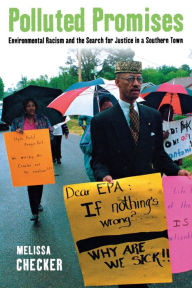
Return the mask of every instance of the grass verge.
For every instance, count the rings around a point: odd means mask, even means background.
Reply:
[[[182,169],[186,169],[191,172],[192,175],[192,155],[190,155],[184,158],[183,159],[183,163],[181,167]]]
[[[67,123],[68,128],[70,133],[80,135],[80,137],[83,133],[83,129],[79,126],[78,122],[78,118],[75,116],[70,116],[71,119]]]

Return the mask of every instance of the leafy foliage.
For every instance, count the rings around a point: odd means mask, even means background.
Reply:
[[[0,100],[2,100],[4,95],[4,84],[2,79],[0,76]]]
[[[81,71],[82,81],[87,81],[92,80],[96,77],[102,77],[106,79],[111,80],[115,78],[115,62],[122,61],[133,60],[135,55],[134,51],[130,49],[103,49],[96,48],[92,49],[83,49],[79,51],[81,55]],[[28,80],[26,76],[22,76],[21,80],[17,83],[16,88],[10,88],[4,93],[4,87],[2,79],[0,77],[0,98],[2,98],[3,92],[5,96],[6,95],[10,94],[29,85],[34,85],[55,88],[61,89],[63,91],[65,90],[74,83],[78,81],[78,51],[74,49],[70,51],[67,60],[64,66],[59,67],[59,74],[56,76],[50,78],[46,75],[41,75],[36,79],[32,79]],[[183,77],[188,77],[192,71],[188,64],[183,64],[180,68],[164,65],[160,67],[156,68],[150,67],[143,70],[143,76],[144,82],[151,82],[157,85],[168,81],[174,78]]]
[[[167,82],[172,79],[175,78],[189,77],[190,75],[191,70],[189,66],[187,65],[183,65],[179,68],[177,68],[173,66],[169,66],[163,65],[163,66],[156,69],[152,68],[147,68],[143,70],[143,78],[144,82],[151,82],[157,85],[162,83]]]

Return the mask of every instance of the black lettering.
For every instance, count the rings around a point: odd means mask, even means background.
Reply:
[[[99,248],[98,251],[97,249],[95,253],[95,250],[94,250],[90,252],[88,252],[89,255],[93,260],[100,259],[100,255],[99,251],[100,253]]]
[[[129,245],[126,246],[123,252],[123,256],[124,255],[128,252],[131,254],[135,253],[138,254],[142,252],[145,252],[144,247],[145,242],[140,242],[139,244],[135,243],[129,246]]]
[[[68,199],[74,196],[74,192],[73,188],[69,187],[66,187],[66,189],[67,199]],[[70,197],[70,195],[71,195],[71,196]]]
[[[166,149],[167,148],[171,147],[171,145],[172,145],[170,141],[166,141],[165,144]]]
[[[153,262],[157,262],[160,267],[163,267],[160,262],[159,257],[158,259],[159,253],[158,251],[157,253],[153,253],[153,254],[152,258]]]
[[[109,183],[108,185],[107,183],[108,192],[111,193],[111,189],[109,188],[112,188],[114,184],[113,183]]]
[[[84,203],[80,205],[83,207],[85,206],[87,211],[87,215],[84,216],[86,217],[93,217],[98,215],[94,214],[91,214],[90,209],[89,205],[90,206],[93,205],[93,202],[87,202],[89,203]]]
[[[114,191],[115,193],[117,189],[121,190],[123,193],[123,190],[120,185],[118,181],[116,181],[116,185]]]
[[[118,259],[114,260],[116,261],[104,262],[108,267],[109,269],[116,268],[124,268],[123,263],[122,262],[124,258],[120,258]]]
[[[98,221],[102,224],[103,227],[107,226],[108,227],[112,224],[111,220],[112,222],[112,219],[108,219],[103,221],[102,220]]]
[[[98,184],[97,185],[97,189],[100,195],[101,194],[106,194],[106,192],[102,192],[101,189],[104,187],[102,186],[107,184],[105,183],[100,183]]]

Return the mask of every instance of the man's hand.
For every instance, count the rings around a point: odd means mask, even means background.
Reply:
[[[102,181],[104,182],[113,183],[113,180],[111,176],[109,175],[108,175],[104,177]]]
[[[23,130],[20,128],[19,128],[15,130],[17,131],[15,132],[22,134],[23,134]]]
[[[187,170],[179,170],[178,172],[178,176],[191,176],[191,173]]]
[[[68,139],[69,134],[65,134],[65,139]]]

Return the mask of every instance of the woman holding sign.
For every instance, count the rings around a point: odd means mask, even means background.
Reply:
[[[11,127],[11,131],[15,131],[19,133],[23,134],[24,130],[26,130],[43,129],[48,128],[50,132],[50,137],[53,138],[52,129],[51,125],[48,119],[48,118],[43,115],[40,115],[36,114],[37,108],[37,103],[32,99],[27,99],[23,101],[23,103],[24,115],[20,117],[14,119],[12,124]],[[42,194],[43,190],[43,185],[35,185],[33,186],[28,186],[28,192],[30,205],[33,216],[30,220],[33,221],[38,222],[38,215],[40,211],[43,211],[43,208],[40,203],[41,203]]]

